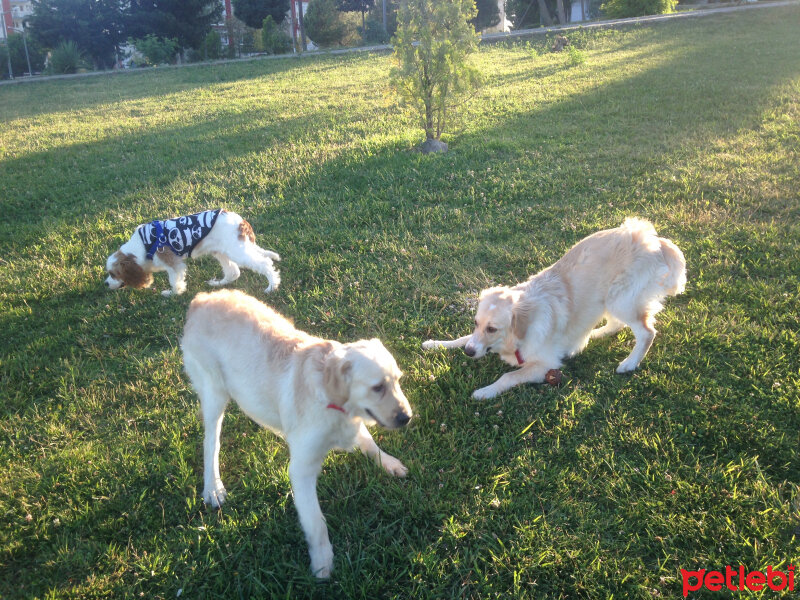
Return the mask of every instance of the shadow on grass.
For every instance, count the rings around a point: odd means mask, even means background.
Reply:
[[[299,258],[287,257],[283,288],[269,302],[310,318],[316,309],[347,316],[344,323],[321,319],[314,333],[352,339],[378,330],[413,338],[403,349],[406,364],[421,360],[412,348],[429,333],[469,327],[469,314],[453,312],[444,297],[437,321],[420,308],[431,294],[448,295],[461,278],[472,277],[468,287],[521,280],[550,263],[597,224],[587,215],[576,229],[560,233],[561,215],[577,207],[592,212],[598,201],[586,179],[610,180],[615,191],[629,187],[658,188],[641,180],[650,170],[671,160],[674,149],[757,125],[770,100],[767,91],[798,76],[800,65],[768,60],[758,72],[763,92],[735,113],[724,115],[709,106],[707,72],[695,70],[691,58],[707,50],[701,42],[688,55],[630,78],[460,137],[447,156],[429,157],[385,151],[369,157],[343,155],[289,181],[298,198],[265,214],[247,215],[260,233],[274,227]],[[469,557],[485,567],[490,559],[468,549],[471,543],[502,552],[490,534],[512,536],[521,527],[519,514],[543,514],[558,525],[545,533],[567,538],[582,509],[622,514],[635,543],[631,552],[649,568],[659,557],[649,545],[657,534],[640,508],[625,505],[636,493],[612,498],[578,482],[524,470],[537,457],[546,465],[578,465],[597,438],[628,462],[598,464],[590,477],[610,477],[617,469],[636,481],[636,471],[662,451],[640,439],[614,437],[630,428],[659,434],[671,443],[670,455],[693,468],[760,453],[766,481],[798,480],[792,445],[798,426],[796,416],[750,399],[746,373],[731,369],[728,355],[735,343],[760,348],[765,340],[745,333],[733,342],[695,337],[699,329],[673,323],[658,338],[639,375],[624,380],[610,374],[621,351],[615,341],[597,342],[564,369],[599,399],[569,417],[571,389],[521,388],[477,408],[458,385],[474,388],[493,380],[507,368],[495,361],[459,368],[460,355],[447,355],[451,379],[444,378],[437,393],[429,382],[416,382],[420,412],[428,411],[410,433],[416,480],[410,490],[386,483],[388,499],[350,490],[361,483],[349,460],[332,467],[321,483],[324,510],[338,530],[332,534],[339,569],[347,570],[349,552],[360,556],[359,538],[346,528],[369,537],[368,526],[410,514],[406,530],[373,536],[371,549],[396,535],[402,544],[390,557],[412,564],[395,577],[394,589],[413,589],[424,584],[458,593],[470,571]],[[30,300],[30,319],[6,317],[1,324],[12,340],[3,358],[4,384],[16,390],[7,412],[29,413],[54,398],[73,367],[62,362],[72,348],[80,355],[85,340],[91,353],[113,355],[115,377],[135,383],[140,373],[124,364],[176,343],[191,294],[170,301],[142,291],[102,297],[88,285],[81,291],[58,291]],[[120,466],[107,476],[125,482],[131,497],[120,496],[113,505],[91,506],[89,516],[64,524],[59,534],[15,551],[0,569],[0,580],[15,572],[44,557],[40,581],[68,588],[71,578],[93,575],[104,545],[127,543],[134,549],[149,545],[157,534],[169,539],[164,548],[187,547],[196,535],[172,530],[193,525],[198,513],[187,513],[182,503],[191,492],[160,488],[165,474],[146,476]],[[179,575],[200,591],[208,579],[235,578],[246,568],[251,579],[241,584],[247,595],[288,584],[279,578],[296,568],[298,586],[305,583],[307,552],[292,509],[244,532],[233,526],[216,541],[193,546]],[[110,187],[111,203],[129,203],[129,187],[165,183],[184,170],[206,167],[259,146],[264,130],[257,126],[233,134],[226,129],[251,115],[223,116],[209,122],[125,139],[152,158],[179,165]],[[96,181],[105,175],[96,165],[123,142],[117,140],[45,153],[34,158],[37,165],[80,160],[90,170],[64,174],[72,206],[35,207],[48,193],[43,185],[30,200],[20,200],[26,178],[14,185],[9,215],[26,220],[15,248],[38,242],[37,224],[85,215],[89,219],[108,210],[105,202],[86,207],[76,203],[95,186],[80,183],[87,173]],[[697,404],[692,382],[679,392],[659,379],[695,370],[708,379],[704,396],[725,385],[725,373],[746,378],[721,416],[710,404]],[[521,488],[493,516],[475,486],[487,486],[495,470],[517,463],[513,476]],[[551,577],[549,592],[583,592],[573,587],[576,562],[566,556],[547,566],[546,557],[528,568]],[[507,413],[502,426],[521,433],[535,415],[542,419],[532,441],[494,437],[488,424],[501,408]],[[700,268],[692,243],[709,231],[677,220],[668,224],[689,242],[687,257],[692,269]],[[659,144],[650,156],[637,155],[635,145],[609,166],[610,148],[629,146],[631,139],[657,136]],[[666,480],[655,489],[667,495],[663,510],[707,510],[698,496],[672,498]],[[286,119],[267,127],[268,142],[277,144],[284,129],[306,136],[313,130],[300,120]],[[56,559],[60,539],[76,541],[86,560],[61,567]],[[528,188],[505,190],[498,187],[517,163],[530,168]],[[472,512],[481,519],[464,538],[443,533],[451,516],[468,520]],[[86,352],[78,374],[84,382],[105,371],[104,360]],[[670,301],[667,311],[679,321],[690,300],[716,293],[707,288]],[[614,198],[620,212],[651,212],[645,200]],[[374,294],[369,304],[346,284],[347,269]],[[186,458],[194,466],[190,485],[200,486],[199,438]],[[431,556],[439,566],[458,555],[465,563],[443,574],[425,562]],[[284,562],[277,574],[257,562],[274,560],[276,546]],[[529,132],[522,144],[491,141],[519,131]],[[736,96],[735,74],[714,83]],[[28,394],[26,373],[47,373]],[[548,172],[564,155],[573,162],[557,175]],[[144,526],[114,522],[122,514],[137,515]],[[591,526],[583,523],[577,545],[591,542]],[[409,246],[397,267],[390,255],[395,246]],[[606,522],[593,533],[603,537],[620,535]],[[691,548],[690,529],[670,551]],[[612,120],[618,124],[599,141],[591,138]],[[634,584],[608,582],[609,588],[634,593]],[[737,54],[713,68],[734,71]],[[745,304],[748,287],[727,302]],[[597,220],[617,219],[615,211],[601,210]],[[332,265],[344,273],[339,280],[326,278]],[[140,501],[168,496],[166,507]],[[698,431],[693,421],[714,423],[715,428]],[[193,155],[188,148],[205,144],[207,154]],[[529,148],[541,152],[534,163],[526,162]],[[12,162],[13,173],[20,177],[26,165]],[[173,585],[164,579],[153,581],[155,590]],[[46,476],[60,468],[56,461],[42,470]],[[376,314],[370,320],[358,311],[365,306]],[[483,173],[487,166],[500,176],[496,181]],[[280,540],[270,551],[260,540]],[[602,167],[591,163],[595,154],[605,158]],[[698,368],[697,356],[707,356],[710,362]],[[365,557],[364,566],[375,566],[375,558]],[[163,438],[153,454],[169,446]],[[488,464],[477,457],[494,452]],[[146,524],[164,523],[158,533]],[[447,437],[443,423],[458,434]],[[677,68],[682,87],[674,87]],[[192,560],[205,564],[193,572]],[[98,528],[97,541],[86,535]],[[431,244],[427,255],[417,246]],[[696,156],[709,150],[698,144]],[[357,565],[351,572],[369,574]],[[632,103],[629,91],[640,90]]]

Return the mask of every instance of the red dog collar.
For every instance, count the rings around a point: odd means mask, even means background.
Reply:
[[[520,365],[524,364],[524,361],[522,357],[519,349],[516,349],[515,352],[515,356],[517,360],[519,365]]]
[[[341,412],[346,414],[346,411],[340,406],[333,403],[329,403],[326,407],[327,408],[337,410]]]

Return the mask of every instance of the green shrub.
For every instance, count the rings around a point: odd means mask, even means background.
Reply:
[[[275,22],[272,16],[266,16],[262,23],[261,35],[262,49],[266,54],[283,54],[289,52],[292,47],[292,40],[288,33]]]
[[[304,18],[304,26],[306,34],[316,45],[324,48],[343,45],[348,32],[348,28],[337,6],[336,0],[311,0]]]
[[[396,2],[392,0],[385,0],[386,4],[387,23],[385,32],[383,25],[383,11],[382,0],[374,5],[367,14],[364,31],[362,31],[362,37],[365,42],[372,43],[388,43],[397,30],[397,15],[398,7]]]
[[[51,51],[48,68],[48,72],[52,74],[69,74],[76,73],[83,64],[83,55],[75,42],[69,41],[64,41]]]
[[[179,45],[176,39],[164,38],[160,38],[153,34],[148,34],[142,39],[128,41],[134,48],[144,56],[146,64],[151,65],[155,65],[174,62]]]
[[[0,45],[0,78],[8,78],[8,60],[7,58],[9,51],[11,56],[12,70],[14,76],[18,77],[28,72],[28,58],[30,58],[31,68],[34,72],[41,72],[44,67],[45,54],[40,45],[29,35],[24,42],[21,34],[14,33],[9,36],[7,42],[7,46],[4,44]],[[25,45],[26,40],[28,49],[28,56],[26,59]]]
[[[202,60],[214,60],[219,59],[222,55],[222,47],[221,38],[218,32],[212,29],[205,37],[203,42],[198,50]]]
[[[668,13],[674,12],[678,0],[609,0],[600,6],[600,8],[603,14],[610,18],[623,18]]]
[[[571,66],[576,66],[584,63],[586,59],[586,52],[577,48],[573,45],[569,45],[566,49],[568,57],[568,61]]]

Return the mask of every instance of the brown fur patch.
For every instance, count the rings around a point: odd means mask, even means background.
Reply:
[[[255,243],[255,238],[254,231],[252,227],[249,222],[243,219],[239,226],[239,239],[249,241],[252,243]]]
[[[150,286],[153,281],[152,274],[145,271],[137,262],[134,254],[126,254],[119,251],[115,254],[117,261],[110,273],[114,278],[123,282],[125,286],[136,288],[144,288]]]
[[[346,402],[349,397],[349,388],[346,378],[347,375],[352,368],[352,362],[332,353],[325,358],[324,369],[323,384],[328,396],[332,401],[340,406]]]
[[[526,333],[531,321],[531,314],[533,309],[533,305],[529,300],[521,299],[512,306],[512,318],[511,325],[513,334],[518,340],[524,340]]]
[[[178,264],[184,261],[184,259],[176,254],[168,248],[165,247],[158,250],[154,256],[158,258],[163,264],[169,267],[174,267]]]

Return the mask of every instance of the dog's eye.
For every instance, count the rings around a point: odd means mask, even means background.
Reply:
[[[497,328],[489,326],[487,326],[486,331],[487,333],[491,334],[496,332],[497,330]]]
[[[385,386],[383,382],[372,387],[372,390],[376,393],[380,394],[383,393]]]

